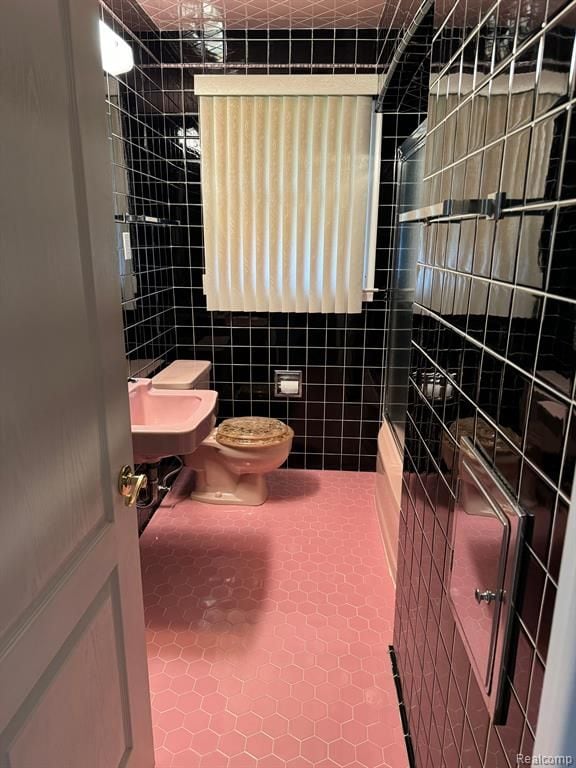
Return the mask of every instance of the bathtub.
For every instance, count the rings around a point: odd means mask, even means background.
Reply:
[[[396,581],[397,555],[400,509],[402,470],[402,457],[390,425],[386,420],[378,433],[378,449],[375,492],[376,506],[390,572],[394,581]]]

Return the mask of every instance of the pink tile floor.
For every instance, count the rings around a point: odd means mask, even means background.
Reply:
[[[392,637],[394,589],[388,572],[373,499],[374,474],[353,472],[280,470],[270,475],[271,497],[262,507],[213,506],[187,500],[185,492],[189,476],[183,473],[142,536],[141,545],[150,679],[157,768],[329,768],[337,766],[360,768],[406,768],[407,762],[388,652]]]

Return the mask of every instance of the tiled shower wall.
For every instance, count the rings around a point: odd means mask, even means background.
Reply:
[[[576,3],[539,5],[522,3],[467,4],[437,2],[430,87],[424,204],[481,198],[496,192],[506,193],[504,216],[497,220],[455,217],[419,225],[418,270],[404,468],[395,630],[395,644],[418,768],[506,768],[517,765],[516,755],[532,753],[576,453],[575,367],[576,331],[576,263],[574,259],[576,126],[574,107],[574,26]],[[500,474],[516,501],[531,514],[531,529],[523,549],[519,593],[513,607],[513,631],[506,687],[509,703],[506,725],[493,725],[452,615],[448,597],[451,531],[457,477],[458,437],[469,433]]]

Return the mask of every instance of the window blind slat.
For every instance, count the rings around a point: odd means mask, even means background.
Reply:
[[[367,199],[366,191],[370,186],[370,158],[369,153],[364,152],[363,148],[370,145],[371,123],[371,106],[363,100],[355,99],[353,107],[355,112],[353,146],[354,150],[350,177],[351,213],[351,221],[349,233],[347,270],[348,284],[352,290],[348,290],[348,312],[352,313],[361,312],[363,269],[364,254],[356,247],[356,243],[365,241],[370,236],[366,229],[367,216],[366,203]]]
[[[239,160],[237,126],[241,118],[240,109],[240,103],[236,100],[218,98],[223,108],[218,115],[218,119],[227,121],[228,126],[226,150],[226,189],[222,191],[222,195],[228,195],[227,218],[223,218],[219,204],[219,200],[214,201],[218,214],[218,218],[214,225],[227,232],[228,237],[227,248],[228,259],[227,266],[227,284],[226,289],[227,303],[221,302],[217,305],[218,310],[225,306],[231,309],[235,300],[235,294],[234,287],[239,285],[241,278],[242,236],[241,227],[241,220],[239,216],[241,190],[243,182]],[[208,251],[205,256],[207,262],[211,259]]]
[[[355,195],[358,174],[362,171],[358,167],[359,161],[357,157],[358,141],[358,125],[360,118],[357,100],[352,98],[347,105],[348,117],[347,122],[350,126],[350,145],[352,149],[351,155],[353,159],[348,170],[348,181],[347,188],[349,192],[348,208],[350,212],[345,233],[342,238],[345,255],[342,271],[342,281],[345,286],[352,287],[357,277],[357,270],[358,266],[356,262],[354,244],[357,233],[356,228],[357,209]],[[346,305],[346,312],[350,312],[355,303],[355,290],[347,290],[343,298]],[[363,276],[360,271],[360,278]]]
[[[339,198],[336,234],[336,260],[335,273],[336,277],[335,294],[335,313],[346,313],[348,306],[348,296],[347,261],[349,257],[348,248],[348,230],[350,226],[350,178],[352,170],[352,128],[351,121],[354,117],[348,97],[343,97],[340,101],[340,118],[341,128],[339,136],[339,177],[338,182]]]
[[[218,179],[221,179],[221,160],[217,148],[222,138],[219,128],[223,124],[213,115],[216,108],[215,99],[208,98],[204,107],[205,121],[205,128],[203,136],[203,151],[208,164],[214,169],[213,173],[204,180],[203,191],[205,206],[205,244],[206,252],[213,254],[213,258],[206,261],[205,276],[205,287],[208,299],[208,308],[211,308],[212,297],[221,295],[222,291],[219,278],[221,273],[218,265],[226,260],[223,241],[219,237],[219,232],[216,219],[217,206],[215,203],[220,195],[217,187]],[[223,300],[228,299],[224,295]]]
[[[295,312],[305,312],[309,310],[309,295],[308,291],[309,279],[308,269],[310,260],[307,253],[310,247],[309,230],[309,209],[313,192],[308,182],[311,171],[309,164],[311,137],[310,133],[311,129],[310,121],[311,113],[311,97],[297,97],[297,122],[295,151],[296,183],[297,214],[294,231],[295,247],[295,267],[294,271],[295,281]]]
[[[332,130],[328,129],[326,136],[326,145],[324,150],[326,166],[326,188],[324,192],[326,199],[324,213],[325,250],[323,254],[324,270],[323,302],[323,312],[336,312],[335,301],[337,277],[336,273],[337,265],[337,232],[339,201],[340,153],[342,122],[341,118],[340,99],[336,97],[328,97],[328,108],[327,121]]]
[[[240,280],[235,292],[235,298],[233,310],[242,310],[246,306],[250,307],[254,305],[255,297],[252,288],[251,274],[257,266],[254,259],[253,226],[255,210],[254,188],[252,174],[252,165],[255,160],[252,149],[254,98],[241,98],[240,140],[238,147],[241,184],[240,193],[240,212],[241,234],[240,246],[242,250]]]
[[[310,172],[308,176],[310,205],[309,210],[309,229],[308,234],[310,246],[308,254],[309,260],[308,268],[309,272],[309,311],[317,313],[322,312],[323,283],[323,259],[318,256],[324,253],[324,222],[326,194],[316,194],[316,184],[321,190],[325,190],[326,160],[326,153],[325,149],[328,138],[328,127],[325,113],[326,99],[314,97],[312,105],[312,114],[311,118],[312,132],[309,157]]]
[[[204,238],[205,252],[216,253],[214,238],[215,227],[210,220],[214,214],[213,193],[211,187],[213,183],[213,178],[206,177],[202,186],[205,231]],[[214,124],[211,113],[213,106],[213,100],[207,97],[203,101],[203,111],[204,122],[202,151],[205,159],[206,166],[215,166],[215,160],[213,156],[214,137],[212,133]],[[205,260],[204,270],[204,288],[207,298],[207,305],[209,305],[212,297],[217,293],[216,287],[213,283],[214,277],[213,264]]]
[[[282,307],[282,273],[283,251],[282,225],[284,204],[283,195],[284,186],[282,171],[282,156],[279,149],[283,144],[284,129],[283,110],[283,99],[279,97],[271,97],[269,104],[269,120],[266,137],[266,154],[265,158],[268,181],[267,187],[270,203],[266,207],[269,219],[268,232],[269,237],[267,254],[269,281],[269,301],[271,307]]]
[[[282,183],[284,192],[283,196],[282,221],[282,238],[283,244],[282,257],[282,281],[281,286],[282,312],[295,311],[295,287],[292,282],[295,252],[294,234],[297,192],[294,181],[295,171],[294,165],[295,129],[295,99],[288,97],[283,100],[283,119],[284,127],[282,148]]]
[[[252,245],[255,268],[251,271],[251,291],[255,301],[257,296],[264,295],[268,292],[266,277],[269,260],[267,249],[267,226],[266,215],[268,195],[266,187],[266,160],[265,156],[268,101],[267,97],[253,97],[253,103],[254,107],[253,122],[252,145],[250,154],[254,205],[253,210]]]

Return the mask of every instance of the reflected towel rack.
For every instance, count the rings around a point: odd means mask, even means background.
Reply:
[[[168,225],[179,225],[181,221],[143,215],[121,214],[115,215],[115,220],[118,222],[130,224],[145,224]]]
[[[495,193],[485,198],[461,200],[449,199],[437,204],[408,211],[399,215],[399,223],[418,222],[428,222],[432,220],[441,220],[448,217],[480,217],[492,219],[499,219],[502,215],[502,210],[506,200],[506,193]]]
[[[415,223],[419,222],[429,224],[433,222],[442,223],[469,218],[484,218],[494,220],[498,220],[506,216],[525,215],[543,215],[543,211],[556,205],[554,200],[538,199],[510,199],[505,192],[489,194],[486,198],[461,200],[451,199],[432,205],[404,212],[399,214],[399,223]]]

